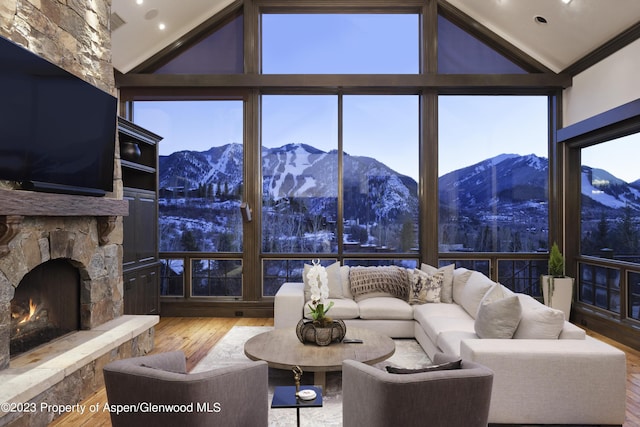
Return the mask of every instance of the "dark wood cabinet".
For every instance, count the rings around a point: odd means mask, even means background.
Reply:
[[[122,118],[118,118],[118,127],[123,183],[123,198],[129,202],[129,215],[123,218],[123,268],[124,290],[124,314],[159,314],[159,284],[160,264],[158,254],[158,143],[163,138]]]

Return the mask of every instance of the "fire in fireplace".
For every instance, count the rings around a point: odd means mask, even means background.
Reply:
[[[35,268],[24,277],[16,289],[11,305],[10,355],[15,356],[68,333],[79,329],[80,321],[80,278],[78,270],[66,260],[61,259],[47,261]]]

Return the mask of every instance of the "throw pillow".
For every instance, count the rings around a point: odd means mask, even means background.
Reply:
[[[545,306],[538,302],[528,295],[518,294],[522,307],[522,314],[520,323],[514,334],[513,338],[518,339],[558,339],[563,328],[565,319],[564,312]]]
[[[381,296],[391,296],[407,301],[409,293],[409,278],[406,269],[398,266],[377,266],[363,267],[355,266],[350,268],[349,273],[350,289],[355,301],[358,302],[363,299]]]
[[[518,297],[515,295],[498,299],[493,301],[489,301],[480,305],[474,326],[476,334],[481,338],[487,338],[510,339],[512,338],[520,322],[522,309]]]
[[[450,264],[446,266],[439,268],[426,264],[422,263],[420,269],[428,274],[433,275],[439,272],[442,272],[444,277],[443,278],[442,288],[440,297],[440,301],[444,303],[452,303],[453,301],[452,293],[453,283],[453,277],[455,266],[455,264]]]
[[[411,285],[409,292],[409,303],[412,304],[437,303],[441,302],[441,290],[444,277],[444,273],[440,272],[433,275],[430,275],[418,269],[409,270],[409,274]]]
[[[456,268],[453,273],[452,290],[452,302],[456,302],[459,301],[461,291],[471,275],[474,272],[465,268]]]
[[[462,362],[460,358],[459,360],[429,366],[422,368],[413,369],[403,368],[399,368],[391,366],[386,366],[385,368],[388,373],[399,374],[413,374],[418,373],[438,371],[447,370],[460,369]]]
[[[454,301],[464,308],[466,312],[475,319],[481,301],[490,289],[495,283],[485,275],[477,271],[473,271],[464,285],[458,287],[457,292],[454,286]]]
[[[343,298],[342,281],[340,271],[341,266],[338,261],[326,267],[329,291],[329,299],[339,299]],[[303,270],[304,293],[305,301],[309,301],[311,297],[310,286],[308,282],[307,274],[313,265],[305,264]]]

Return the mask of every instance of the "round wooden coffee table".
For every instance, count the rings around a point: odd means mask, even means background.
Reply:
[[[347,327],[346,338],[361,339],[364,343],[333,343],[327,346],[318,346],[314,344],[303,344],[298,339],[294,328],[277,329],[257,335],[246,342],[244,348],[245,355],[252,360],[264,360],[273,368],[289,370],[296,366],[300,366],[304,372],[313,372],[315,376],[314,383],[325,388],[326,378],[326,372],[342,371],[342,360],[351,359],[372,365],[390,357],[395,353],[395,345],[392,339],[387,336],[368,329]]]

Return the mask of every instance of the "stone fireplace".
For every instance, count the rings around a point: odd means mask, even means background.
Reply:
[[[0,384],[0,403],[52,402],[58,404],[75,404],[103,385],[102,367],[112,360],[144,354],[153,349],[153,329],[158,320],[157,316],[123,316],[122,227],[117,226],[119,218],[128,214],[128,201],[96,197],[40,193],[16,190],[0,189]],[[47,425],[57,414],[37,411],[30,413],[0,413],[0,425]]]
[[[9,366],[11,339],[19,334],[20,324],[31,310],[38,310],[39,319],[34,317],[28,331],[36,334],[57,329],[57,336],[76,330],[89,330],[121,315],[123,310],[122,253],[121,245],[109,242],[110,234],[115,227],[116,216],[128,215],[127,201],[92,197],[0,190],[0,228],[6,230],[0,240],[0,269],[0,370]],[[48,306],[37,308],[45,302]]]
[[[111,360],[143,354],[152,349],[154,325],[159,321],[158,316],[123,316],[122,245],[122,216],[128,215],[128,202],[124,201],[118,145],[114,140],[116,146],[114,191],[105,197],[94,197],[27,192],[13,189],[10,183],[0,183],[0,385],[0,403],[19,404],[30,403],[75,404],[103,386],[102,367]],[[111,59],[111,0],[79,1],[39,0],[35,1],[5,0],[0,3],[0,34],[108,93],[116,95],[114,71]],[[18,334],[19,322],[32,311],[36,319],[35,329],[61,329],[59,336],[49,341],[47,336],[35,347],[20,354],[11,351],[12,339]],[[46,411],[26,412],[0,412],[0,425],[46,425],[57,415]],[[67,280],[66,276],[74,276],[75,283],[60,296],[60,283]],[[33,300],[45,298],[48,304],[63,305],[62,310],[40,306]],[[46,277],[49,283],[33,285],[36,276]]]

